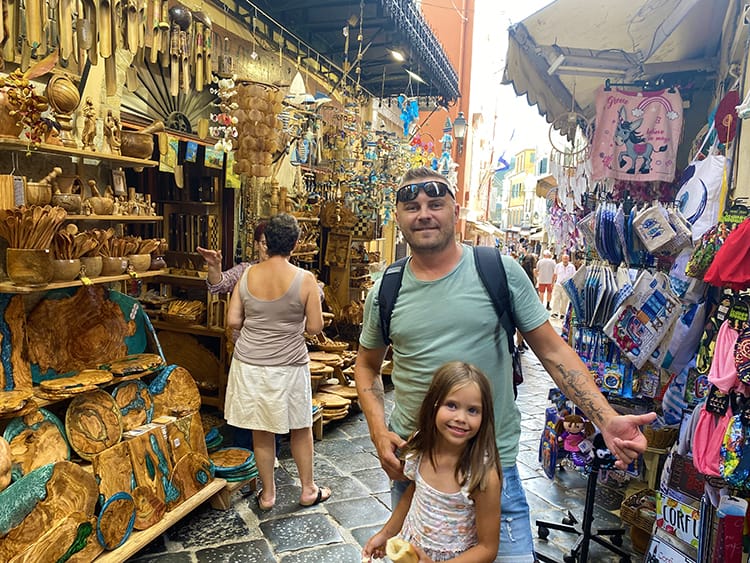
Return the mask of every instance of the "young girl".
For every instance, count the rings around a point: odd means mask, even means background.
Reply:
[[[414,546],[420,561],[443,561],[480,563],[494,561],[498,549],[500,522],[501,470],[495,441],[493,405],[489,380],[478,368],[464,362],[449,362],[437,370],[420,409],[416,431],[404,447],[402,457],[405,461],[404,472],[412,481],[383,528],[368,541],[363,550],[363,561],[375,557],[384,557],[387,539],[399,535]]]

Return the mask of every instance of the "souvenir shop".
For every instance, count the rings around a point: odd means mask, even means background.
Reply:
[[[252,233],[259,224],[282,211],[294,215],[303,231],[291,261],[314,272],[325,288],[325,332],[310,340],[315,438],[321,439],[324,425],[347,416],[356,397],[351,372],[366,290],[394,251],[394,185],[407,167],[438,162],[448,171],[451,152],[403,135],[425,107],[439,109],[458,98],[457,79],[438,66],[446,56],[423,20],[397,26],[392,13],[378,23],[362,1],[347,22],[343,69],[266,13],[242,3],[207,3],[191,9],[173,2],[111,3],[58,3],[3,3],[0,86],[0,347],[0,506],[0,561],[123,561],[206,500],[226,510],[230,493],[257,475],[252,452],[222,444],[221,416],[231,344],[224,327],[228,297],[207,292],[205,264],[195,247],[222,250],[223,268],[257,259]],[[363,66],[365,23],[386,28],[405,50],[417,35],[432,55],[422,72],[435,84],[428,96],[409,75],[384,63],[375,72]],[[341,26],[331,23],[331,34],[341,35]]]
[[[745,178],[748,157],[743,120],[748,116],[746,26],[742,25],[742,6],[731,2],[690,4],[651,52],[638,73],[601,36],[587,36],[586,51],[565,48],[581,30],[570,21],[574,2],[557,2],[511,28],[506,79],[531,98],[564,139],[553,146],[550,170],[558,185],[552,191],[548,231],[557,250],[586,251],[586,262],[563,285],[571,303],[562,330],[612,404],[622,413],[658,412],[657,422],[644,430],[650,445],[641,460],[622,475],[623,480],[635,479],[619,510],[624,523],[629,524],[634,547],[645,554],[645,561],[747,561],[747,501],[750,497],[747,402],[746,384],[750,382],[750,219]],[[551,478],[561,462],[587,470],[590,459],[579,449],[591,432],[565,398],[554,392],[540,449],[540,461]],[[625,8],[604,18],[594,9],[586,26],[619,29],[633,23],[634,14]],[[692,49],[699,45],[722,62],[711,70],[696,66]],[[724,19],[695,33],[694,23],[710,21],[709,13],[720,5]],[[655,76],[643,71],[658,59],[661,71]],[[541,524],[539,531],[543,539],[557,530]],[[552,44],[556,56],[540,56]],[[544,72],[524,72],[522,68],[544,68]],[[563,33],[561,22],[571,23],[571,29]]]

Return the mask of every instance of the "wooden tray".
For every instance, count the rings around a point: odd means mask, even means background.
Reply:
[[[161,370],[150,383],[149,388],[154,400],[154,418],[165,415],[182,416],[199,411],[201,404],[201,397],[197,385],[189,372],[184,368],[174,365],[170,365]]]
[[[324,352],[328,352],[333,353],[346,351],[349,346],[348,342],[338,342],[334,341],[329,343],[315,345],[317,349]]]
[[[109,370],[115,376],[125,376],[137,373],[148,372],[160,366],[164,365],[164,360],[158,354],[146,353],[140,354],[132,354],[99,366],[100,369]]]
[[[138,379],[120,383],[112,390],[112,395],[120,410],[122,418],[123,431],[127,431],[137,427],[151,422],[154,408],[153,399],[146,384]]]
[[[90,460],[93,456],[118,443],[122,435],[122,420],[119,407],[112,396],[103,390],[98,390],[75,396],[66,410],[65,424],[68,441],[75,452],[84,460]]]
[[[335,409],[343,407],[347,407],[351,404],[350,400],[334,394],[318,392],[313,397],[313,399],[316,399],[323,404],[324,408],[329,409]]]
[[[125,543],[133,530],[136,512],[134,498],[126,492],[118,492],[106,500],[101,509],[96,525],[96,533],[100,544],[107,550],[113,550]]]
[[[0,392],[0,414],[4,414],[16,412],[22,409],[26,403],[33,395],[33,390],[30,388],[26,389],[18,389],[10,391],[6,391]]]
[[[253,452],[244,448],[232,447],[230,448],[224,448],[210,454],[209,456],[218,470],[223,470],[228,471],[235,470],[246,467],[250,461],[254,461]]]
[[[177,506],[194,495],[204,487],[212,480],[211,461],[204,455],[197,452],[190,452],[182,457],[174,466],[169,478],[170,486],[175,490],[179,492],[178,497],[168,505],[170,510]]]
[[[313,351],[309,352],[309,356],[310,360],[324,363],[325,364],[332,365],[340,363],[342,361],[342,357],[339,354],[321,351]]]
[[[85,369],[72,376],[42,381],[39,386],[42,391],[52,394],[58,393],[67,394],[74,394],[94,390],[100,385],[108,383],[113,379],[112,373],[106,370],[94,369]]]
[[[340,396],[355,402],[358,398],[357,390],[356,387],[353,387],[341,385],[323,385],[319,388],[319,392],[332,394]]]
[[[59,418],[51,412],[42,408],[11,420],[6,427],[3,436],[10,444],[14,478],[17,478],[47,464],[70,459],[70,449],[65,434],[65,430]]]

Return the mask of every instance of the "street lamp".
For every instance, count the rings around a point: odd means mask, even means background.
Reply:
[[[461,154],[462,152],[467,129],[467,122],[462,111],[459,111],[457,116],[453,123],[453,134],[457,143],[458,154]]]

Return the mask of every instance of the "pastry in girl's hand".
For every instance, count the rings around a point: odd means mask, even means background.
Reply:
[[[396,537],[391,537],[386,544],[386,555],[390,558],[393,563],[418,563],[419,558],[411,544],[400,538]]]

